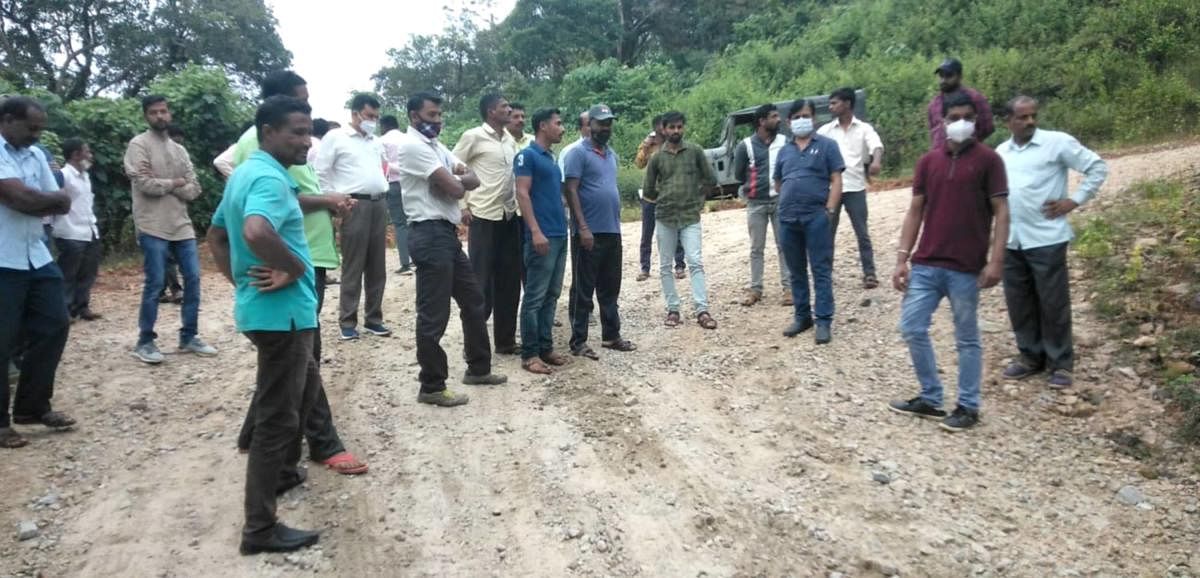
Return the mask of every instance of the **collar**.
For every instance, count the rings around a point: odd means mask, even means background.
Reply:
[[[771,139],[767,141],[762,140],[757,133],[756,130],[751,136],[754,142],[757,142],[766,146],[772,145],[781,135],[778,133]]]
[[[361,133],[356,129],[352,126],[348,126],[344,128],[350,136],[360,138],[369,142],[369,141],[377,137],[373,134],[365,134]]]
[[[19,149],[13,146],[0,134],[0,146],[8,150],[16,152],[17,151],[26,150],[30,147],[26,147],[26,149]]]
[[[288,186],[292,189],[293,193],[298,193],[299,186],[281,163],[271,155],[262,149],[258,149],[251,153],[250,158],[265,163],[278,171],[283,175]]]
[[[529,147],[542,154],[549,156],[553,156],[550,151],[535,140],[530,142]]]
[[[590,151],[594,151],[598,150],[595,143],[591,137],[582,140],[581,145],[586,145]],[[603,150],[606,157],[612,149],[609,145],[605,145]]]
[[[673,154],[678,154],[683,152],[691,147],[691,144],[687,141],[681,141],[678,150],[674,151],[673,152],[669,146],[668,147],[669,143],[665,142],[662,144],[660,151],[664,151]]]
[[[70,163],[67,163],[62,166],[62,170],[65,174],[69,174],[75,177],[86,178],[87,172],[78,169]]]
[[[818,143],[823,137],[814,131],[811,136],[807,145],[802,149],[798,145],[794,137],[788,140],[788,144],[794,147],[802,152],[806,151],[814,145]]]
[[[493,131],[490,125],[485,122],[480,125],[483,132],[490,137],[495,138],[501,141],[504,141],[506,137],[511,139],[516,140],[507,129],[506,127],[501,127],[500,131]]]
[[[862,121],[855,116],[852,115],[852,119],[851,120],[848,128],[842,130],[848,130],[849,127],[853,127],[857,125],[861,125]],[[836,118],[831,121],[833,127],[841,129],[842,127],[840,120]]]

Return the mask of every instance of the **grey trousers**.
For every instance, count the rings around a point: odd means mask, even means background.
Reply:
[[[840,205],[850,217],[851,223],[857,239],[862,269],[865,276],[876,276],[876,271],[872,245],[869,234],[868,221],[868,209],[866,195],[866,191],[844,191]],[[837,230],[840,219],[841,209],[834,213],[831,223],[832,233],[836,245]]]
[[[339,307],[340,327],[345,328],[356,328],[360,295],[365,285],[364,321],[368,324],[383,324],[382,303],[387,278],[386,263],[386,239],[389,216],[386,201],[381,197],[377,200],[359,200],[350,214],[345,217],[341,227],[342,273]]]
[[[1068,242],[1055,245],[1025,250],[1010,250],[1006,252],[1003,283],[1008,312],[1019,351],[1024,362],[1036,368],[1044,367],[1048,370],[1073,370],[1073,349],[1067,250]]]
[[[764,286],[764,258],[768,225],[772,227],[781,276],[781,286],[787,295],[791,290],[791,275],[782,252],[782,247],[780,243],[780,227],[777,210],[778,200],[761,201],[747,204],[747,223],[751,242],[750,265],[751,272],[750,289],[762,294]]]

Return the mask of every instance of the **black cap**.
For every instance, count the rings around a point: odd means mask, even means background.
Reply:
[[[588,118],[591,120],[602,121],[616,118],[609,107],[604,104],[598,104],[591,107],[588,111]]]
[[[935,70],[935,74],[942,75],[961,75],[963,71],[962,63],[958,59],[952,58],[946,58]]]

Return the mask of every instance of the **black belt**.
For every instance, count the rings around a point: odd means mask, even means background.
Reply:
[[[384,200],[386,193],[368,194],[370,193],[352,193],[348,195],[351,199],[362,200],[366,200],[373,201]]]

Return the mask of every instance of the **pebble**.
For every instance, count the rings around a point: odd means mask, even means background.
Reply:
[[[1149,348],[1153,346],[1157,343],[1157,338],[1153,336],[1149,335],[1143,335],[1136,338],[1133,342],[1133,346],[1140,348]]]
[[[44,496],[40,498],[35,502],[36,506],[43,507],[47,507],[52,506],[56,504],[60,501],[60,496],[56,493],[51,492]]]
[[[1132,506],[1136,506],[1146,501],[1144,494],[1136,487],[1128,485],[1121,488],[1116,495],[1116,499],[1121,503]]]
[[[580,538],[583,534],[582,529],[576,526],[571,526],[566,529],[565,534],[568,540],[572,540]]]
[[[40,532],[35,521],[22,521],[17,526],[17,539],[20,541],[25,541],[30,540],[39,536]]]
[[[603,553],[607,553],[610,549],[608,542],[604,540],[601,540],[597,542],[595,547],[597,552]]]
[[[887,485],[892,481],[891,477],[887,473],[879,471],[873,471],[872,474],[872,479],[876,482],[883,485]]]

